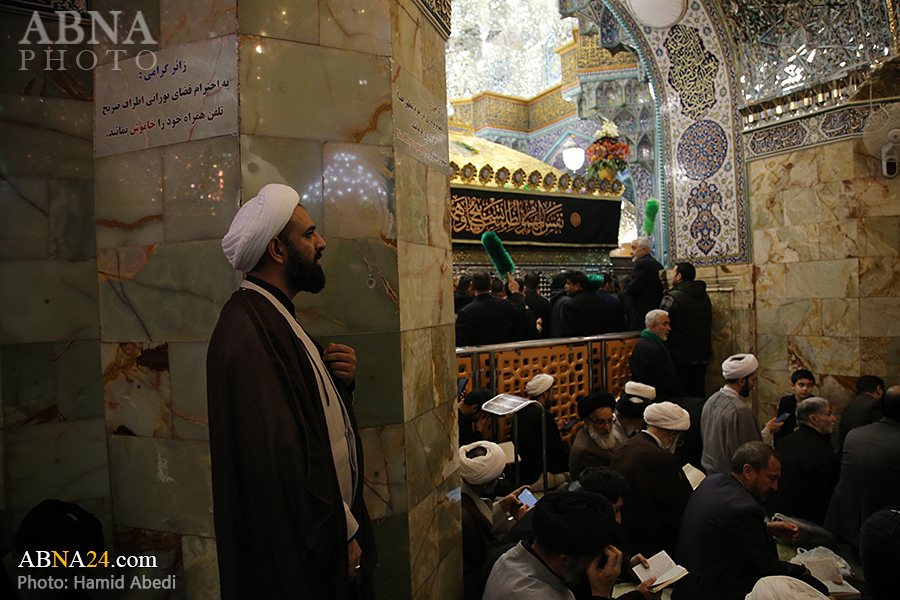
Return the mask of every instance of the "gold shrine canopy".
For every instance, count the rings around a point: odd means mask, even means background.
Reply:
[[[621,182],[574,176],[518,151],[471,135],[449,131],[451,177],[452,241],[462,243],[478,243],[485,231],[495,231],[506,244],[542,246],[575,246],[613,248],[617,246],[623,188]]]

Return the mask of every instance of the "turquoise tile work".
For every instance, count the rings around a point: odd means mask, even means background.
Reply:
[[[204,442],[113,435],[109,437],[109,452],[114,519],[117,526],[211,537],[213,530],[209,445]]]

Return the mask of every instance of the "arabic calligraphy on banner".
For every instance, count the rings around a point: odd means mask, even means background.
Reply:
[[[517,244],[539,243],[544,244],[572,244],[598,246],[616,245],[617,241],[621,202],[596,198],[558,197],[531,195],[526,192],[515,192],[487,189],[473,189],[452,187],[451,195],[452,238],[456,241],[479,240],[484,231],[494,231],[506,242]]]
[[[228,36],[155,52],[153,61],[146,56],[96,68],[95,104],[95,148],[97,157],[238,132],[237,67],[237,36]]]

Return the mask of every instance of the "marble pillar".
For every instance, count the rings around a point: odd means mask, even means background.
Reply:
[[[293,185],[328,243],[323,260],[329,284],[321,294],[297,296],[298,318],[320,342],[340,341],[354,346],[359,360],[355,403],[366,456],[365,493],[379,544],[376,590],[380,598],[460,598],[462,573],[455,420],[454,345],[447,173],[426,146],[442,143],[439,131],[423,146],[411,140],[410,111],[440,116],[446,103],[443,38],[420,6],[411,0],[308,0],[287,4],[270,0],[140,0],[128,3],[108,0],[90,6],[99,11],[121,10],[128,24],[138,12],[145,17],[153,42],[128,48],[113,38],[91,47],[100,57],[96,70],[61,76],[36,66],[22,74],[3,52],[2,119],[6,143],[0,153],[0,391],[3,403],[2,445],[6,493],[0,497],[0,532],[7,541],[23,513],[46,496],[76,501],[101,518],[111,549],[155,556],[159,565],[148,576],[176,575],[177,587],[166,598],[218,598],[204,375],[206,345],[221,308],[241,280],[221,253],[220,240],[241,203],[271,181]],[[3,44],[14,45],[28,24],[28,15],[4,20]],[[179,77],[199,74],[219,87],[186,93]],[[159,57],[159,70],[134,71],[134,57],[143,49]],[[119,74],[103,51],[119,49],[123,72]],[[128,598],[161,598],[160,590],[131,591]],[[145,110],[154,90],[159,93],[153,115]],[[128,124],[110,118],[128,109]],[[125,100],[143,98],[140,111]],[[193,130],[183,131],[188,113]]]

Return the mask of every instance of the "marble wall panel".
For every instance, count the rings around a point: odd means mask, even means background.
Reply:
[[[859,337],[859,300],[855,298],[840,298],[832,299],[828,298],[821,301],[822,311],[822,332],[824,336],[847,337]]]
[[[819,242],[818,227],[815,223],[774,229],[753,230],[753,244],[754,262],[758,264],[773,263],[792,263],[815,260],[819,259]]]
[[[316,341],[324,347],[333,342],[347,345],[355,349],[357,360],[354,395],[354,410],[359,428],[376,427],[403,422],[402,385],[399,369],[401,368],[401,333],[396,330],[378,333],[337,335],[333,336],[316,336]]]
[[[140,52],[147,50],[155,50],[159,48],[159,0],[129,0],[125,3],[121,0],[93,0],[90,4],[90,8],[108,16],[112,10],[122,11],[119,17],[120,24],[127,23],[126,33],[139,12],[142,16],[150,33],[151,40],[145,40],[143,35],[137,34],[132,38],[131,43],[127,43],[127,34],[122,34],[121,24],[118,39],[119,43],[113,43],[102,33],[98,31],[98,38],[102,41],[93,47],[100,64],[108,64],[114,62],[117,56],[119,61],[136,56]],[[116,55],[112,50],[120,51]]]
[[[402,514],[372,522],[375,534],[377,547],[381,549],[390,548],[391,552],[379,551],[377,565],[374,573],[375,583],[375,597],[379,600],[392,600],[398,598],[412,598],[410,587],[410,560],[408,514]]]
[[[864,337],[860,339],[861,363],[861,373],[875,375],[884,378],[897,376],[897,366],[900,362],[900,337]]]
[[[126,343],[101,343],[101,360],[103,367],[103,383],[106,411],[107,431],[112,434],[167,438],[173,437],[172,408],[168,345],[164,343]]]
[[[786,370],[788,365],[787,336],[783,335],[759,335],[757,338],[756,350],[755,354],[759,362],[761,369],[780,371]]]
[[[189,536],[181,536],[183,566],[185,590],[185,599],[190,600],[218,600],[220,596],[219,591],[219,576],[216,546],[216,540],[212,538]]]
[[[442,561],[450,555],[458,545],[460,541],[458,534],[461,530],[461,492],[460,488],[461,482],[459,473],[457,470],[441,484],[435,491],[435,512],[439,538],[438,543],[440,551],[439,556]]]
[[[182,560],[183,556],[182,535],[175,533],[119,527],[115,530],[114,545],[120,555],[142,555],[154,557],[156,567],[135,567],[118,569],[126,578],[126,590],[122,596],[122,600],[186,600],[185,591],[185,580]],[[163,578],[175,576],[175,590],[127,588],[134,577]]]
[[[33,260],[29,261],[0,261],[0,324],[0,344],[15,344],[48,341],[95,339],[99,337],[96,261]]]
[[[162,174],[162,148],[144,150],[97,158],[95,162],[95,194],[96,244],[99,249],[114,248],[124,246],[142,246],[162,243],[164,239],[164,210]]]
[[[777,410],[777,405],[781,397],[790,392],[790,376],[792,372],[787,370],[781,371],[760,369],[758,376],[758,380],[756,393],[756,400],[759,406],[758,414],[761,424],[776,415],[772,414]]]
[[[390,426],[365,428],[360,430],[365,456],[364,493],[367,508],[371,517],[376,519],[405,514],[408,506],[406,491],[406,482],[404,426],[399,424]]]
[[[813,393],[829,400],[835,410],[842,409],[856,396],[855,387],[856,377],[851,376],[825,375],[820,374],[817,381],[817,387]]]
[[[900,336],[900,321],[897,317],[900,313],[900,298],[896,297],[889,298],[860,298],[860,334],[864,337],[895,337]]]
[[[127,436],[109,436],[109,458],[115,523],[121,526],[210,537],[214,536],[209,448],[208,443]]]
[[[818,198],[823,215],[822,220],[839,220],[860,217],[863,213],[856,196],[853,181],[843,181],[815,185],[813,188]]]
[[[81,179],[90,179],[93,175],[93,155],[92,104],[85,101],[0,94],[0,117],[4,122],[4,142],[0,147],[0,171],[6,176]]]
[[[416,50],[422,54],[422,76],[421,81],[426,88],[437,96],[439,100],[446,101],[447,95],[446,64],[446,42],[439,31],[428,23],[427,17],[419,16],[421,27],[417,37],[421,37],[421,43],[416,39]],[[408,37],[405,43],[409,43]]]
[[[204,342],[188,343],[168,343],[168,360],[174,430],[175,438],[208,441],[209,437],[206,389],[206,356],[208,344]]]
[[[828,260],[794,263],[787,266],[787,298],[834,298],[857,297],[859,293],[859,268],[858,259],[846,259],[842,260]]]
[[[787,267],[785,263],[761,264],[753,267],[756,273],[755,288],[757,298],[766,299],[785,298],[787,294],[786,289],[786,281]]]
[[[397,238],[410,243],[429,244],[429,220],[430,214],[428,201],[422,202],[422,198],[427,198],[427,192],[428,168],[421,162],[402,152],[397,152],[394,171],[396,195],[397,219]]]
[[[239,31],[243,34],[314,44],[318,44],[319,12],[319,0],[238,0],[238,11]]]
[[[109,464],[107,459],[106,436],[103,418],[60,423],[52,423],[10,428],[5,431],[4,448],[6,457],[8,500],[8,509],[28,511],[46,498],[56,498],[67,501],[73,501],[108,496],[110,492]]]
[[[397,233],[394,176],[394,154],[390,147],[327,143],[323,150],[323,215],[321,225],[330,238],[336,237],[345,239],[366,238],[397,239]]]
[[[451,399],[455,400],[457,396],[456,362],[455,347],[455,324],[449,323],[442,326],[431,328],[432,341],[431,348],[431,361],[434,372],[434,388],[433,393],[436,405]]]
[[[859,257],[900,256],[900,217],[873,217],[860,219],[858,223],[858,247],[860,252]]]
[[[823,222],[818,226],[820,258],[824,260],[854,258],[858,256],[858,227],[856,219]]]
[[[49,240],[50,258],[76,260],[93,259],[96,255],[96,244],[94,230],[94,218],[93,181],[81,179],[64,180],[50,179],[48,183],[49,211]]]
[[[240,40],[240,102],[242,130],[248,134],[295,138],[309,138],[391,146],[392,142],[390,59],[379,56],[293,43],[277,40],[247,37]]]
[[[816,157],[818,172],[818,181],[824,183],[855,179],[855,162],[852,158],[854,153],[854,140],[843,140],[841,141],[819,146],[814,149]]]
[[[850,376],[859,373],[860,365],[860,347],[859,338],[845,338],[810,336],[789,336],[788,341],[788,347],[790,371],[807,368],[814,373],[825,373]]]
[[[271,137],[241,135],[241,180],[242,202],[252,199],[261,188],[270,183],[281,183],[294,188],[300,196],[302,205],[327,241],[333,233],[323,228],[322,207],[323,170],[322,161],[322,145],[319,141]]]
[[[227,136],[164,146],[162,151],[163,165],[163,193],[165,209],[164,225],[166,242],[176,242],[207,239],[220,240],[226,233],[239,206],[241,182],[240,177],[240,142],[238,136]]]
[[[889,216],[900,216],[900,202],[896,202],[900,192],[900,182],[897,178],[887,179],[880,177],[866,178],[852,180],[854,195],[858,201],[865,217]]]
[[[428,244],[434,246],[450,250],[452,249],[451,231],[450,200],[450,189],[447,174],[429,168],[427,178],[428,234]]]
[[[771,192],[759,198],[754,198],[750,205],[750,225],[752,230],[763,229],[769,229],[783,227],[785,223],[783,202],[784,192],[780,191],[778,192]]]
[[[240,276],[225,259],[219,239],[142,248],[123,248],[99,251],[98,256],[98,270],[100,274],[100,314],[103,341],[206,341],[218,319],[221,308],[238,285]]]
[[[48,185],[46,180],[38,179],[10,177],[0,181],[0,213],[3,217],[0,221],[0,260],[31,259],[49,259],[49,208]]]
[[[439,568],[435,591],[438,593],[441,600],[462,600],[463,594],[463,590],[460,584],[463,574],[463,561],[462,542],[457,542],[453,547],[446,557],[442,559]]]
[[[427,27],[423,27],[424,16],[413,0],[401,0],[390,3],[390,7],[392,24],[391,29],[392,62],[410,72],[416,80],[423,81],[423,56],[422,45],[425,43],[423,33]]]
[[[859,259],[859,292],[861,297],[900,297],[900,257],[892,256],[876,258],[872,257]]]
[[[400,319],[401,329],[405,330],[452,323],[454,318],[452,295],[452,253],[446,250],[399,241],[398,246],[398,256],[400,275]]]
[[[3,390],[4,415],[3,420],[4,426],[99,418],[104,417],[100,369],[100,355],[99,342],[89,340],[4,346],[0,347],[0,371],[2,375],[0,386]]]
[[[402,357],[402,368],[404,420],[411,420],[433,409],[439,403],[436,398],[434,381],[435,371],[433,363],[425,358],[432,353],[432,337],[430,328],[401,331]]]
[[[440,561],[439,528],[444,525],[439,522],[436,507],[436,490],[430,493],[420,502],[409,509],[409,517],[411,568],[411,582],[414,595],[437,570]]]
[[[319,294],[298,294],[294,299],[298,320],[311,335],[336,335],[350,333],[397,331],[400,323],[399,294],[399,282],[396,245],[392,240],[372,239],[348,239],[332,238],[324,230],[327,246],[321,261],[326,276],[334,273],[334,277]]]
[[[237,0],[160,0],[159,7],[160,35],[158,40],[161,48],[166,48],[230,34],[237,32]]]
[[[418,418],[405,423],[407,484],[408,506],[416,506],[458,468],[458,456],[455,447],[450,443],[454,436],[454,430],[458,428],[457,422],[456,403],[449,401]]]
[[[822,315],[821,300],[815,299],[804,299],[790,300],[779,299],[775,300],[757,300],[756,326],[759,334],[778,335],[821,335],[822,329]]]
[[[787,186],[791,188],[799,188],[808,187],[818,183],[818,167],[815,153],[805,150],[789,153],[782,165],[787,172]]]
[[[323,46],[387,56],[391,55],[391,32],[390,3],[386,0],[321,0],[319,4],[319,44]]]
[[[805,225],[822,221],[822,213],[818,198],[813,187],[803,187],[786,189],[782,194],[784,217],[784,225],[789,226]]]
[[[785,190],[788,186],[787,178],[782,164],[785,156],[775,156],[747,162],[747,182],[753,203],[762,198],[770,198],[776,193]],[[779,210],[774,210],[772,214],[779,215]]]

